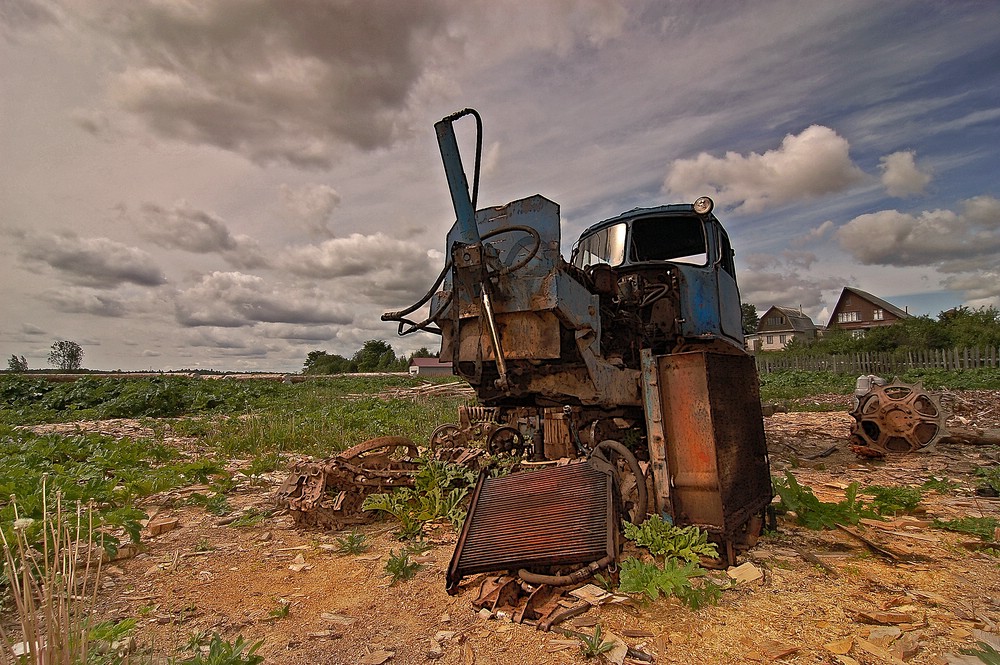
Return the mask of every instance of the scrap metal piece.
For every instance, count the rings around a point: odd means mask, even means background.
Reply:
[[[872,457],[882,457],[890,453],[926,452],[932,449],[935,443],[948,433],[945,424],[947,415],[938,398],[926,392],[920,381],[910,386],[896,378],[886,386],[872,380],[869,392],[856,397],[854,407],[850,413],[854,420],[850,437],[852,450],[859,454]]]
[[[550,568],[556,566],[573,567],[616,556],[620,549],[618,505],[616,483],[610,468],[585,462],[559,467],[515,473],[495,479],[482,473],[473,494],[471,505],[447,573],[447,590],[454,595],[461,578],[470,574],[503,570]]]
[[[297,525],[322,527],[336,530],[369,521],[373,518],[362,511],[361,506],[369,494],[396,487],[412,486],[417,467],[418,449],[412,441],[403,437],[386,436],[366,441],[327,459],[296,463],[276,493],[275,502],[289,511]]]

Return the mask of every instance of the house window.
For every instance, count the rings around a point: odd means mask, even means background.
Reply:
[[[766,344],[769,345],[773,345],[773,337],[772,335],[768,335],[767,337],[766,335]]]
[[[856,339],[859,339],[865,337],[865,333],[866,331],[862,329],[859,329],[851,331],[851,336]]]
[[[773,326],[780,326],[783,322],[783,318],[780,316],[773,316],[767,318],[767,324]]]
[[[779,343],[783,345],[784,344],[786,343],[788,335],[782,334],[779,337]]]
[[[880,321],[884,320],[884,311],[881,309],[875,309],[873,313],[873,320]]]
[[[838,313],[838,323],[842,323],[857,322],[861,321],[860,312],[854,311],[850,312],[844,312]]]

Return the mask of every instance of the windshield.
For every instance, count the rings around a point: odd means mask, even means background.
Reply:
[[[654,261],[667,261],[697,265],[706,265],[708,261],[707,247],[702,220],[696,216],[671,216],[639,219],[632,222],[631,237],[631,248],[632,260],[637,262]]]
[[[601,230],[580,240],[573,261],[574,265],[582,269],[598,264],[606,264],[612,266],[620,265],[624,261],[625,251],[626,223],[619,223]]]

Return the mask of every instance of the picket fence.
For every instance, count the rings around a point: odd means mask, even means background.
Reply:
[[[1000,348],[964,348],[945,350],[933,349],[902,352],[864,352],[835,355],[796,355],[780,353],[757,354],[755,360],[760,374],[792,369],[818,371],[828,371],[840,374],[891,374],[913,369],[929,369],[960,370],[1000,367]]]

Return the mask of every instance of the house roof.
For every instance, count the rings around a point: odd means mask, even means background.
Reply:
[[[796,308],[783,307],[774,305],[760,318],[762,325],[773,309],[779,312],[788,320],[788,329],[798,332],[803,332],[817,329],[815,323],[806,315]]]
[[[870,293],[851,287],[844,287],[844,292],[850,292],[874,304],[900,318],[909,318],[910,316],[906,311]]]
[[[451,367],[453,363],[449,360],[443,360],[439,358],[414,357],[410,359],[409,366],[426,367]]]

